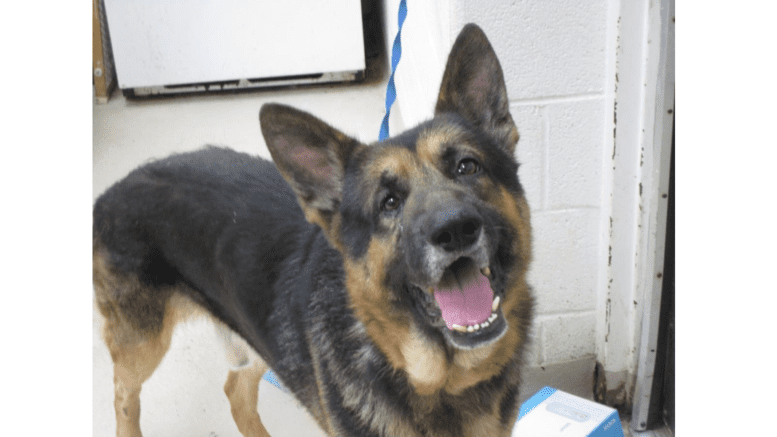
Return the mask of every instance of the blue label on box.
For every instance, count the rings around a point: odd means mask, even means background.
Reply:
[[[557,402],[552,402],[548,405],[547,409],[549,412],[554,413],[573,420],[577,422],[584,422],[590,419],[591,415],[585,412],[570,406]]]

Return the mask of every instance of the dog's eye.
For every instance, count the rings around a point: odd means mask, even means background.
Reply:
[[[459,162],[458,166],[456,171],[458,175],[463,176],[471,175],[476,173],[480,170],[480,166],[478,162],[473,159],[469,158],[465,158]]]
[[[385,197],[381,203],[381,210],[386,211],[392,211],[398,209],[401,202],[398,196],[391,194]]]

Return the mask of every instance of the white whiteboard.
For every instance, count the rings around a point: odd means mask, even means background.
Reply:
[[[105,4],[119,87],[128,88],[160,86],[348,71],[364,71],[365,65],[360,0],[197,0],[179,1],[157,0],[105,0]]]

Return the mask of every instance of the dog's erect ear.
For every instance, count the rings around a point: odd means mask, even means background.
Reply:
[[[308,221],[318,225],[329,235],[332,219],[339,209],[342,198],[342,190],[345,165],[349,157],[362,145],[312,115],[287,106],[276,104],[264,104],[260,111],[261,129],[268,148],[278,169],[293,189]]]
[[[518,138],[518,132],[509,111],[509,104],[502,70],[496,55],[484,32],[476,24],[467,24],[456,39],[450,52],[442,82],[435,113],[454,112],[462,116],[495,140],[508,153],[513,154]]]

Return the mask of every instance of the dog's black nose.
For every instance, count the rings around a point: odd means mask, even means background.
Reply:
[[[467,210],[453,209],[449,211],[442,213],[442,220],[440,220],[439,225],[431,234],[431,243],[447,251],[453,251],[465,249],[475,243],[479,238],[482,226],[482,220],[475,210]]]

